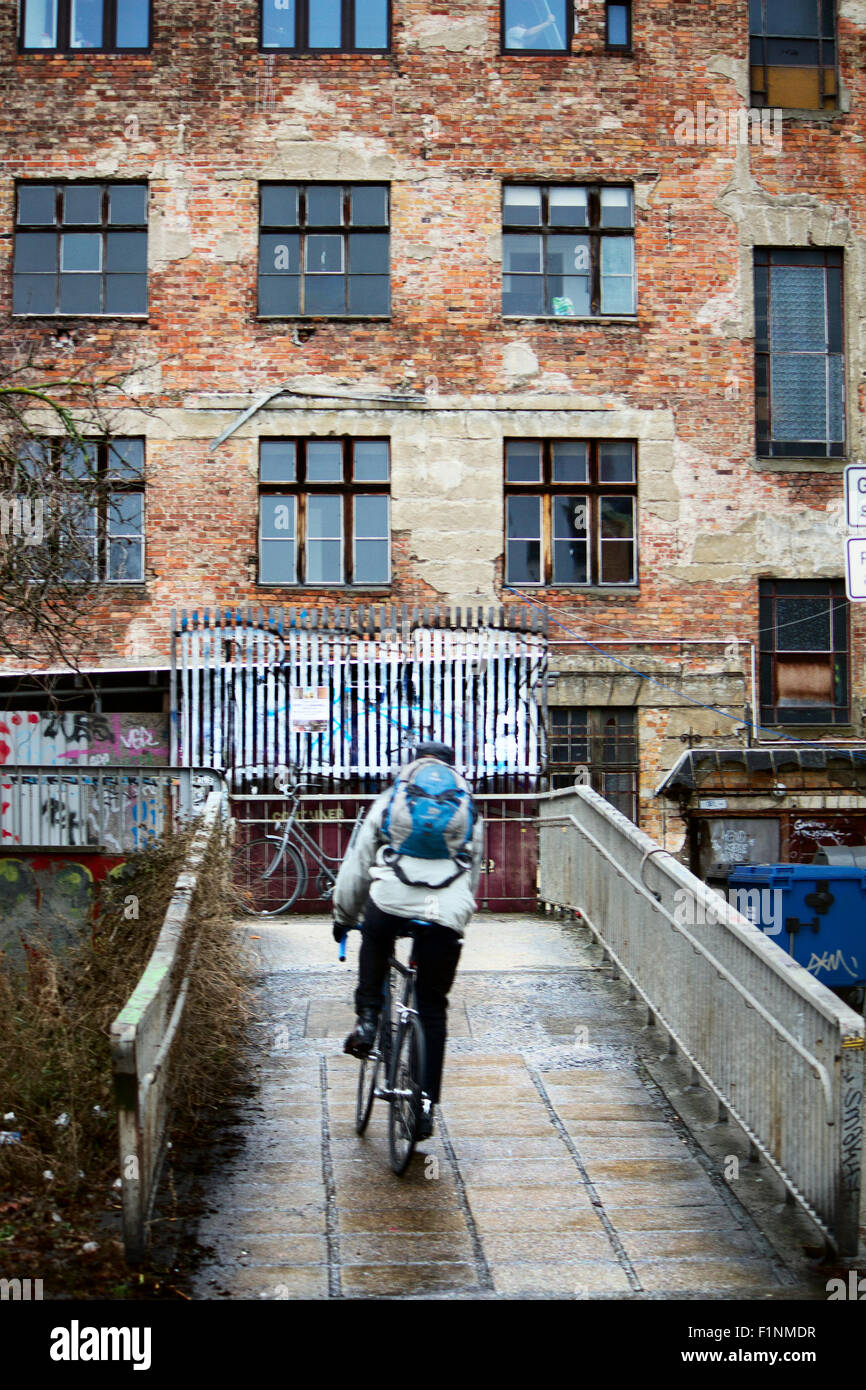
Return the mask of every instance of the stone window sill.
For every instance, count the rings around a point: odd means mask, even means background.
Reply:
[[[748,465],[756,471],[767,472],[816,472],[835,473],[843,471],[849,460],[845,458],[828,458],[824,457],[802,458],[766,458],[755,456],[748,460]]]

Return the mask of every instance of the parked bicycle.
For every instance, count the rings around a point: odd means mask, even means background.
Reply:
[[[277,793],[287,796],[287,807],[271,819],[276,831],[241,839],[233,852],[232,877],[242,910],[252,916],[267,918],[287,912],[297,900],[307,893],[310,881],[309,860],[315,867],[315,891],[320,898],[327,901],[331,898],[342,856],[328,856],[298,817],[302,788],[315,784],[301,782],[297,769],[281,769],[275,779]],[[366,811],[363,805],[358,811],[350,843],[354,842]],[[239,821],[241,835],[248,822]]]
[[[392,955],[383,987],[383,1004],[380,1012],[378,1034],[368,1057],[361,1061],[356,1098],[356,1133],[361,1136],[367,1129],[375,1099],[389,1103],[388,1130],[390,1162],[394,1173],[401,1176],[407,1169],[416,1145],[421,1117],[430,1113],[430,1100],[421,1087],[426,1063],[425,1033],[418,1014],[416,995],[415,940],[414,935],[408,967]],[[345,936],[341,948],[341,959],[345,959]],[[412,922],[414,927],[425,927],[428,923]]]

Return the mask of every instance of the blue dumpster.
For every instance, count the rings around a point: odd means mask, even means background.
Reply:
[[[811,864],[772,864],[738,867],[729,876],[729,901],[824,984],[832,988],[853,987],[866,983],[866,870],[854,866]]]

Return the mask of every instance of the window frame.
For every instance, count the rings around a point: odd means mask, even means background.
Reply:
[[[818,63],[769,64],[767,60],[767,41],[803,38],[811,40],[811,36],[787,34],[768,34],[767,15],[767,0],[749,0],[748,25],[748,55],[750,86],[750,106],[760,109],[770,108],[768,74],[773,68],[781,71],[798,69],[815,70],[818,76],[819,104],[814,107],[795,107],[788,104],[773,103],[775,108],[783,110],[814,111],[838,110],[839,94],[838,51],[838,8],[835,0],[817,0],[819,8],[818,33],[815,37],[818,47]],[[828,39],[823,33],[825,16],[828,9],[832,10],[833,37]],[[761,6],[761,33],[753,32],[753,8],[756,4]],[[824,50],[826,43],[833,46],[833,62],[824,62]],[[753,62],[754,44],[761,44],[761,62]],[[754,76],[757,71],[762,72],[763,87],[754,86]],[[832,91],[827,90],[826,75],[832,73]]]
[[[572,42],[576,31],[574,21],[574,0],[565,0],[565,17],[566,31],[563,48],[548,48],[510,47],[506,46],[507,30],[507,5],[510,0],[500,0],[500,52],[503,57],[523,56],[557,58],[570,56]]]
[[[258,234],[259,238],[256,286],[256,319],[262,322],[333,320],[375,321],[382,322],[392,319],[391,214],[391,182],[354,182],[333,181],[299,182],[288,180],[261,180],[259,186]],[[352,313],[347,308],[345,312],[305,312],[306,282],[311,273],[305,266],[306,237],[311,236],[341,236],[341,274],[345,291],[344,300],[348,307],[351,276],[349,237],[354,234],[386,236],[387,240],[388,272],[384,277],[370,274],[369,278],[387,278],[388,308],[384,313]],[[262,237],[278,235],[297,238],[299,259],[298,273],[299,307],[296,313],[272,314],[262,312],[261,298],[262,280],[276,278],[273,272],[262,273]],[[342,222],[338,224],[308,224],[306,220],[306,205],[307,189],[339,188],[342,192]],[[263,191],[269,188],[293,188],[297,189],[297,225],[265,223],[263,219]],[[386,224],[354,223],[351,219],[352,190],[357,188],[380,189],[386,193]]]
[[[755,349],[755,446],[757,459],[807,458],[841,459],[846,457],[848,442],[847,358],[845,336],[845,299],[844,284],[845,262],[842,249],[835,247],[753,247],[753,274]],[[824,441],[806,440],[777,440],[773,438],[773,360],[777,357],[794,355],[797,349],[773,347],[771,335],[773,268],[796,267],[798,260],[803,268],[822,265],[824,270],[825,382],[827,394],[827,417]],[[832,357],[840,358],[842,404],[842,439],[829,439],[829,364]],[[838,272],[838,305],[831,304],[834,282],[830,272]],[[801,350],[802,355],[819,356],[816,351]],[[838,350],[831,347],[834,340],[839,344]]]
[[[547,735],[548,759],[547,772],[550,791],[574,786],[577,768],[587,768],[589,776],[589,785],[618,809],[623,809],[606,794],[606,777],[630,776],[632,785],[629,791],[611,788],[615,796],[631,798],[632,813],[624,811],[635,824],[639,824],[639,781],[640,765],[638,708],[630,706],[578,706],[549,704]],[[587,757],[583,758],[569,756],[566,761],[555,761],[553,755],[556,748],[568,745],[571,753],[573,743],[585,745]],[[605,759],[605,747],[613,742],[615,756],[610,760]],[[623,746],[632,756],[620,757]],[[570,716],[557,724],[556,716]],[[612,735],[608,730],[609,723],[616,725]]]
[[[637,225],[634,183],[547,183],[529,180],[510,180],[501,184],[501,231],[503,240],[501,318],[508,320],[524,319],[584,323],[610,319],[627,323],[638,321]],[[549,275],[547,243],[550,236],[585,236],[589,242],[590,313],[585,314],[527,313],[510,313],[505,310],[506,276],[515,276],[541,280],[543,300],[546,307]],[[623,237],[630,239],[632,254],[633,309],[629,313],[602,309],[602,241],[604,237],[615,238]],[[516,272],[506,270],[504,240],[507,235],[534,235],[541,237],[542,253],[542,268],[540,272]],[[562,189],[581,189],[587,194],[587,225],[556,223],[550,221],[550,193]],[[505,219],[507,190],[517,188],[539,189],[541,194],[541,219],[537,225],[526,223],[508,223]],[[626,191],[630,196],[632,221],[629,227],[605,226],[601,225],[601,194],[609,190]]]
[[[96,501],[86,509],[94,517],[93,536],[93,561],[90,574],[81,578],[66,574],[62,583],[114,587],[125,585],[140,588],[146,585],[147,541],[147,475],[146,440],[144,436],[132,435],[96,439],[84,437],[81,442],[85,449],[94,448],[97,466],[89,474],[98,480],[100,491]],[[111,545],[113,540],[134,540],[140,542],[141,578],[113,578],[111,574]],[[110,512],[116,496],[141,496],[141,530],[112,533]],[[116,445],[141,444],[141,474],[112,477],[111,455]],[[59,476],[63,473],[66,456],[78,447],[67,436],[42,436],[31,442],[49,452],[51,471]],[[26,474],[26,465],[22,458],[18,465]]]
[[[57,43],[50,46],[25,46],[27,4],[34,0],[19,0],[18,51],[22,56],[43,53],[63,53],[66,57],[99,53],[139,54],[152,52],[154,41],[154,10],[153,0],[147,0],[148,18],[148,43],[144,46],[118,46],[116,41],[118,0],[103,0],[103,41],[107,32],[113,36],[115,42],[92,47],[71,47],[71,16],[72,0],[57,0]]]
[[[631,0],[606,0],[605,7],[605,43],[606,51],[612,54],[630,54],[633,50],[633,10]],[[610,12],[612,8],[623,8],[626,12],[626,21],[627,37],[626,42],[622,44],[612,43],[610,39]]]
[[[765,578],[759,580],[758,590],[759,630],[758,638],[760,723],[766,726],[797,725],[848,726],[851,722],[851,685],[850,681],[851,635],[850,631],[851,611],[843,579],[823,580],[784,580]],[[833,704],[783,705],[776,698],[776,679],[779,657],[796,656],[801,651],[804,657],[825,658],[831,673]],[[778,599],[817,598],[827,599],[830,646],[825,650],[779,646],[779,635],[783,625],[777,622]]]
[[[504,543],[503,572],[505,583],[536,589],[561,589],[573,591],[600,589],[635,592],[639,589],[639,484],[637,440],[604,438],[570,439],[555,437],[534,438],[507,436],[503,444]],[[589,512],[587,531],[587,580],[570,582],[555,579],[553,498],[578,494],[587,496]],[[628,497],[632,502],[633,533],[631,539],[634,578],[630,581],[618,582],[602,579],[601,501],[610,497]],[[522,497],[540,498],[540,580],[534,581],[512,577],[509,572],[509,541],[516,538],[509,534],[508,498]],[[508,446],[513,443],[523,445],[536,444],[541,446],[541,481],[514,482],[508,479]],[[588,481],[553,481],[553,461],[554,445],[586,445]],[[621,483],[600,481],[600,448],[608,444],[631,445],[634,480]]]
[[[107,180],[91,178],[70,180],[42,179],[16,180],[13,231],[13,318],[118,319],[142,322],[148,319],[150,311],[149,296],[150,284],[149,280],[150,184],[143,180]],[[127,311],[101,308],[97,310],[73,311],[60,309],[61,275],[75,272],[62,270],[63,235],[98,235],[100,239],[100,298],[104,305],[110,273],[134,275],[143,277],[146,303],[143,310]],[[21,310],[14,307],[17,276],[36,273],[45,275],[46,281],[50,273],[15,270],[19,235],[52,234],[56,237],[56,254],[54,274],[55,292],[55,307],[50,310]],[[107,237],[115,233],[138,233],[145,237],[145,271],[108,272]],[[70,188],[95,186],[101,189],[100,221],[96,223],[65,222],[63,209],[65,194]],[[39,188],[55,189],[55,220],[51,223],[19,223],[19,195],[21,190]],[[110,190],[117,187],[144,189],[145,198],[145,221],[141,223],[114,223],[110,221]]]
[[[353,435],[346,436],[260,436],[258,453],[257,516],[257,585],[266,588],[381,590],[390,588],[393,581],[393,561],[391,491],[391,441],[389,436]],[[338,496],[342,499],[341,518],[341,577],[337,580],[311,580],[307,579],[308,557],[307,503],[310,496]],[[355,523],[355,504],[357,497],[384,496],[387,503],[387,536],[360,539],[386,540],[387,544],[388,570],[387,579],[379,581],[355,580],[357,537]],[[263,541],[276,538],[263,536],[263,500],[266,496],[294,499],[294,579],[262,579]],[[342,479],[318,482],[307,479],[307,445],[320,443],[338,443],[342,452]],[[295,482],[262,480],[262,443],[292,444],[295,448]],[[389,476],[385,481],[358,480],[354,477],[355,445],[366,443],[386,444]]]
[[[337,0],[341,7],[341,41],[339,47],[310,47],[309,42],[309,0],[296,0],[295,23],[296,43],[292,46],[264,45],[264,12],[266,0],[259,0],[258,11],[258,46],[261,53],[269,55],[274,54],[330,56],[341,54],[360,56],[375,54],[387,54],[392,51],[393,35],[393,25],[392,0],[385,0],[386,6],[387,36],[385,47],[357,47],[354,42],[356,0]]]

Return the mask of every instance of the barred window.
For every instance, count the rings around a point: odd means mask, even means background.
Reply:
[[[637,583],[636,474],[635,444],[631,441],[523,440],[505,441],[506,582],[527,585],[633,585]]]
[[[841,250],[756,249],[754,254],[756,377],[756,445],[760,457],[842,457],[845,450],[845,406]]]
[[[514,185],[503,188],[503,314],[507,316],[589,317],[599,315],[635,315],[636,295],[633,192],[630,187],[577,185],[560,186]]]
[[[553,707],[549,710],[549,772],[551,789],[570,787],[576,783],[590,786],[637,824],[638,810],[638,776],[637,711],[629,708]]]
[[[142,183],[31,183],[18,184],[14,263],[13,313],[22,315],[139,316],[147,315],[147,185]]]
[[[260,441],[259,554],[259,580],[260,584],[377,586],[390,584],[390,484],[389,441],[381,439],[272,439]]]
[[[389,191],[387,185],[265,184],[260,188],[260,231],[258,312],[261,317],[359,316],[386,317],[390,312]]]
[[[151,39],[151,0],[20,0],[20,46],[23,51],[52,50],[73,52],[100,50],[105,51],[148,50]]]
[[[849,724],[849,647],[848,628],[849,608],[843,580],[789,580],[759,580],[761,722],[767,724]]]

